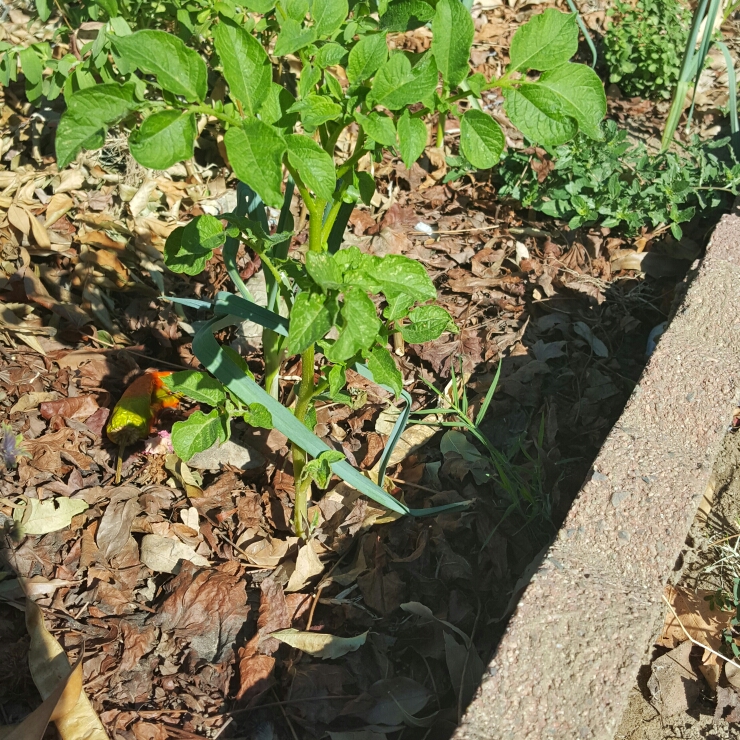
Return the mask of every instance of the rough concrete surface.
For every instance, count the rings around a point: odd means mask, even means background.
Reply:
[[[621,416],[605,442],[559,534],[522,597],[478,693],[455,736],[456,740],[612,739],[616,730],[657,621],[662,618],[662,591],[676,561],[711,474],[713,464],[738,398],[740,383],[740,214],[726,215],[716,229],[698,273]]]
[[[683,568],[673,573],[669,580],[689,589],[727,589],[729,584],[721,575],[722,569],[708,567],[717,563],[718,555],[715,544],[736,528],[740,518],[740,432],[726,435],[712,472],[712,482],[705,493],[704,500],[708,505],[699,511],[691,527],[683,553]],[[613,740],[728,740],[740,737],[740,728],[735,724],[714,720],[716,702],[709,691],[703,691],[698,700],[689,711],[669,716],[661,716],[651,695],[650,684],[656,651],[651,649],[644,657],[638,678],[629,695],[628,704]],[[657,641],[662,627],[661,623],[654,636]],[[702,652],[700,648],[693,648],[697,657]]]

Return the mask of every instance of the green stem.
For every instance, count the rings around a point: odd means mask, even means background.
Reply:
[[[436,147],[439,148],[443,147],[444,143],[445,129],[446,116],[446,112],[440,112],[439,115],[437,127],[436,142]]]
[[[303,478],[302,474],[306,463],[306,451],[294,443],[292,447],[294,480],[295,484],[294,521],[295,532],[298,537],[305,537],[304,523],[308,521],[307,508],[308,497],[311,487],[311,478]],[[310,405],[315,393],[314,374],[315,351],[313,344],[301,354],[302,366],[301,381],[294,413],[295,417],[303,423]]]
[[[309,210],[309,251],[316,252],[321,252],[325,243],[323,236],[322,213],[320,209],[318,212],[313,212]]]
[[[306,209],[311,217],[317,211],[320,219],[321,207],[317,209],[318,199],[313,198],[297,172],[289,163],[286,156],[284,159],[284,165],[292,177],[306,206]]]
[[[337,177],[341,178],[348,172],[352,170],[365,151],[362,148],[365,138],[364,130],[360,126],[358,133],[357,141],[353,153],[339,168],[337,172]]]
[[[325,144],[323,145],[325,150],[333,157],[334,155],[334,150],[336,146],[338,139],[345,127],[342,123],[336,126],[329,136]]]
[[[228,123],[233,126],[241,126],[243,122],[241,118],[230,116],[211,107],[203,104],[189,105],[188,112],[205,114],[206,115],[213,116],[224,122]]]

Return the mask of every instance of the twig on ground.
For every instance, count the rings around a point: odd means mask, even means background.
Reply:
[[[671,612],[689,641],[698,646],[703,648],[726,662],[731,664],[740,670],[740,665],[731,659],[714,650],[708,646],[693,638],[687,631],[673,607],[664,594],[662,597],[668,606]]]

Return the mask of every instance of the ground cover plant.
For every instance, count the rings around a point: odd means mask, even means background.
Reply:
[[[427,141],[426,114],[460,118],[462,155],[477,169],[496,166],[504,148],[503,130],[490,116],[473,107],[461,112],[455,104],[489,89],[502,89],[509,118],[524,133],[546,144],[561,144],[579,131],[598,139],[606,103],[601,82],[590,68],[570,61],[579,42],[575,16],[549,9],[526,24],[512,38],[511,64],[498,80],[470,74],[468,60],[475,30],[468,10],[455,0],[442,0],[433,11],[416,8],[412,17],[403,4],[381,8],[379,24],[361,4],[352,10],[341,0],[314,0],[314,4],[262,7],[263,16],[222,14],[212,28],[216,67],[228,86],[229,101],[208,99],[208,66],[197,52],[167,32],[146,30],[111,37],[120,81],[99,83],[70,94],[57,132],[56,149],[59,166],[66,166],[81,149],[101,147],[107,128],[120,122],[131,126],[130,153],[144,166],[161,170],[193,155],[197,115],[212,115],[224,125],[224,144],[231,167],[245,187],[237,191],[242,201],[225,221],[205,214],[172,232],[165,247],[165,262],[172,271],[195,275],[202,272],[214,249],[222,246],[226,267],[240,296],[220,295],[213,306],[217,315],[194,339],[194,353],[218,381],[192,370],[164,380],[171,390],[215,407],[207,414],[198,411],[173,428],[173,448],[184,460],[229,438],[230,419],[236,416],[255,426],[277,427],[291,439],[296,493],[294,528],[299,537],[308,535],[307,503],[312,482],[325,488],[333,471],[378,501],[402,513],[407,509],[354,471],[343,457],[313,436],[315,398],[345,401],[346,368],[357,364],[400,398],[403,379],[387,346],[396,331],[409,343],[430,342],[456,326],[444,308],[428,303],[437,293],[423,266],[401,255],[370,257],[353,248],[336,251],[356,199],[368,203],[375,189],[371,176],[356,170],[356,163],[367,150],[378,159],[386,147],[397,149],[408,168],[421,156]],[[214,342],[211,330],[233,313],[264,325],[265,376],[262,390],[238,360]],[[269,301],[265,312],[255,305],[236,268],[236,254],[242,241],[267,267]],[[301,378],[292,415],[272,399],[283,357],[301,355]],[[388,51],[387,33],[408,30],[430,19],[434,38],[429,50],[418,55]],[[289,257],[290,205],[294,183],[309,214],[306,259]],[[303,63],[295,95],[273,80],[269,49],[278,58],[297,53]],[[343,162],[334,159],[338,138],[350,127],[356,128],[353,151]],[[270,235],[264,205],[282,209],[278,232]],[[319,383],[315,381],[316,346],[324,357]],[[382,320],[371,295],[383,300]],[[289,314],[284,319],[277,310],[281,300]],[[284,194],[282,186],[286,169],[291,179]]]
[[[681,55],[686,46],[689,34],[690,16],[688,9],[676,0],[639,0],[634,4],[617,2],[614,8],[609,10],[611,20],[604,37],[604,60],[608,68],[610,82],[617,84],[625,95],[632,96],[669,98],[678,81],[681,67]]]
[[[523,205],[568,222],[570,229],[596,223],[608,228],[619,228],[632,235],[647,227],[653,231],[670,229],[676,240],[683,236],[681,224],[690,221],[699,213],[726,207],[740,185],[740,166],[727,138],[703,143],[696,136],[688,146],[661,153],[651,153],[643,142],[629,141],[627,129],[620,129],[613,120],[604,123],[604,140],[597,148],[580,135],[560,147],[518,150],[509,153],[498,173],[503,181],[498,193],[519,200]]]

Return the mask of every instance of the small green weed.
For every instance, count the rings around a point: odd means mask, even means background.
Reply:
[[[678,80],[681,66],[681,55],[686,45],[691,17],[689,11],[676,0],[639,0],[634,6],[618,1],[615,8],[607,12],[614,18],[604,37],[604,58],[608,67],[610,82],[617,84],[625,95],[652,98],[658,97],[669,98]]]
[[[734,611],[735,615],[730,621],[730,626],[725,629],[722,634],[723,640],[731,651],[735,658],[740,657],[740,647],[736,644],[734,632],[740,625],[740,578],[736,577],[733,582],[733,587],[731,595],[722,589],[720,589],[704,598],[709,604],[710,610],[725,611]]]
[[[412,423],[448,428],[440,443],[440,451],[446,456],[450,453],[457,454],[478,484],[491,484],[507,508],[500,524],[511,514],[516,512],[528,523],[538,520],[550,521],[551,513],[551,503],[545,490],[544,475],[540,458],[544,433],[544,419],[535,444],[536,453],[532,455],[525,447],[522,439],[517,439],[510,449],[503,452],[496,447],[482,430],[482,425],[499,381],[501,369],[501,364],[477,412],[474,415],[469,400],[461,360],[459,375],[455,372],[454,363],[451,367],[451,380],[449,394],[444,393],[426,381],[428,388],[437,395],[440,401],[439,407],[411,412]],[[521,452],[524,459],[522,465],[515,462]],[[438,417],[432,421],[425,420],[431,416]]]
[[[723,193],[736,195],[740,184],[740,166],[726,139],[702,143],[696,136],[689,147],[660,154],[650,154],[644,143],[630,141],[625,130],[619,128],[613,120],[604,123],[604,140],[596,145],[580,135],[567,144],[554,148],[508,150],[497,174],[504,180],[498,195],[512,197],[528,207],[567,222],[572,229],[596,223],[606,227],[623,229],[627,234],[633,234],[646,225],[654,229],[669,227],[677,240],[683,235],[680,224],[690,220],[700,211],[717,208],[723,201]]]

